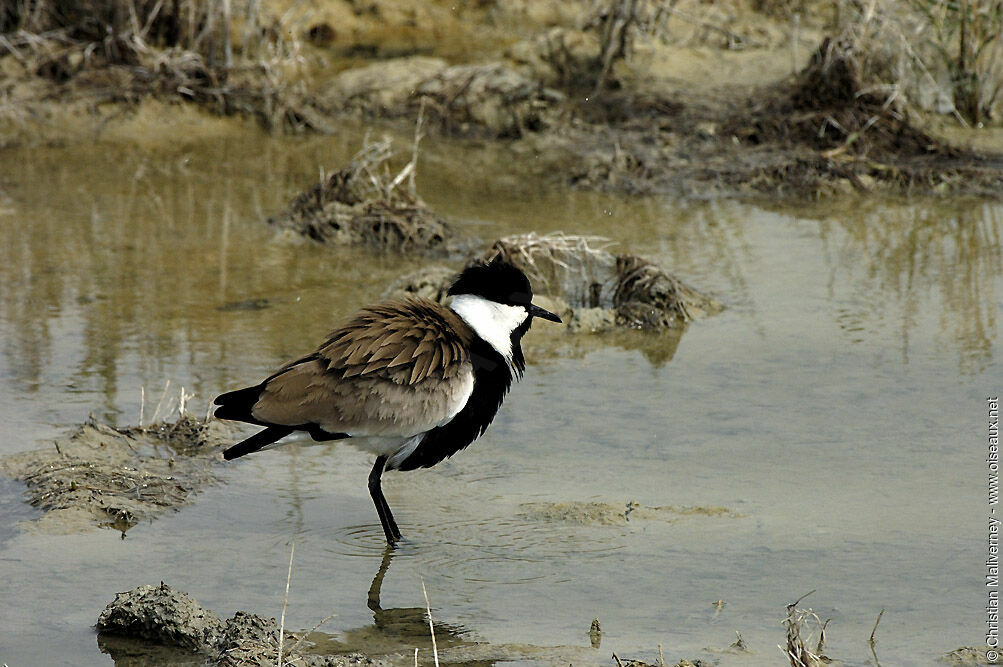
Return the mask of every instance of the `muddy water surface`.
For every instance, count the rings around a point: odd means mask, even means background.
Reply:
[[[220,468],[226,482],[203,493],[195,504],[121,535],[110,529],[54,536],[18,527],[36,514],[22,502],[19,485],[0,480],[0,661],[9,664],[108,664],[91,631],[98,614],[118,591],[163,580],[225,616],[238,609],[279,616],[291,543],[297,544],[285,624],[307,629],[332,612],[328,641],[355,649],[409,654],[410,640],[388,618],[413,622],[426,583],[435,618],[462,641],[588,647],[591,620],[602,620],[602,647],[578,660],[609,664],[609,653],[655,661],[660,643],[667,660],[713,658],[724,664],[778,664],[785,604],[816,588],[804,604],[828,619],[827,653],[858,665],[872,656],[866,640],[881,608],[877,656],[890,664],[923,664],[958,646],[984,643],[986,532],[986,398],[1003,388],[998,318],[1003,297],[1003,206],[975,201],[842,201],[796,209],[571,193],[519,176],[533,156],[429,141],[419,191],[439,213],[485,239],[526,230],[605,234],[719,296],[729,309],[675,337],[653,340],[635,333],[575,337],[540,323],[524,344],[532,366],[484,438],[433,470],[386,476],[384,488],[408,541],[388,563],[365,483],[371,460],[349,447],[332,445],[267,452]],[[219,392],[256,379],[315,343],[360,304],[379,298],[391,279],[424,261],[276,241],[262,220],[313,181],[321,166],[336,169],[361,144],[361,129],[330,138],[269,138],[239,127],[221,136],[175,128],[170,143],[111,141],[29,149],[6,148],[0,156],[0,423],[0,455],[35,448],[92,414],[124,425],[149,420],[185,387],[197,413]],[[384,566],[376,626],[366,597]],[[737,630],[752,653],[728,652]]]

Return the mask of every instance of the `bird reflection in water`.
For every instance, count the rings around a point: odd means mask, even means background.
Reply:
[[[338,640],[323,633],[312,633],[309,638],[316,645],[310,651],[320,653],[356,651],[375,656],[402,653],[412,653],[416,647],[423,655],[431,656],[432,644],[426,607],[384,608],[381,603],[381,591],[383,582],[395,553],[393,547],[388,545],[384,550],[379,568],[373,579],[367,595],[367,605],[373,614],[373,624],[345,631]],[[469,643],[462,638],[470,631],[462,626],[441,621],[436,619],[434,625],[436,644],[440,651],[444,648]]]

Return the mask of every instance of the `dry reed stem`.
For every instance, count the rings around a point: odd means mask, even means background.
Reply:
[[[816,591],[813,589],[795,601],[787,605],[787,615],[783,622],[786,629],[786,647],[778,646],[787,657],[792,667],[820,667],[825,664],[825,658],[819,654],[811,652],[805,645],[805,639],[802,634],[808,622],[813,621],[819,628],[823,627],[818,615],[810,609],[806,610],[799,609],[797,605],[804,599]]]
[[[962,125],[977,124],[986,116],[991,116],[998,103],[1003,83],[1003,10],[998,3],[955,3],[948,0],[911,0],[906,3],[878,2],[871,0],[865,4],[842,1],[838,5],[839,41],[850,44],[859,61],[861,78],[868,92],[886,88],[900,111],[919,106],[924,97],[951,104],[950,112]]]
[[[289,655],[292,655],[296,653],[301,645],[306,641],[308,636],[316,631],[324,624],[338,615],[335,613],[331,613],[316,624],[307,632],[303,634],[289,650]]]
[[[877,617],[869,637],[869,646],[876,667],[881,667],[876,652],[876,643],[875,634],[879,623],[885,610],[882,607]]]
[[[284,628],[285,616],[287,607],[293,562],[295,543],[294,541],[291,545],[289,562],[283,604],[280,617],[279,638],[278,646],[277,667],[283,667],[283,658]]]
[[[165,398],[167,394],[168,389],[170,385],[170,379],[168,379],[165,384],[165,386],[158,402],[156,409],[150,423],[156,423],[159,416],[162,405]]]
[[[421,581],[422,589],[426,604],[427,617],[429,625],[432,643],[434,663],[436,667],[439,667],[439,663],[435,636],[433,622],[431,614],[429,600],[424,582],[422,577]]]

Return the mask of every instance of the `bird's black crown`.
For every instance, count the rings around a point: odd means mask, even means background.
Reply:
[[[524,272],[499,256],[497,256],[490,261],[479,260],[467,266],[453,283],[448,292],[449,296],[465,294],[476,295],[503,304],[510,305],[529,306],[533,296],[530,282]]]

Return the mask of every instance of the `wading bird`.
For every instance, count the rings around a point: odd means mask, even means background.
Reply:
[[[263,425],[265,429],[224,451],[224,458],[230,460],[271,446],[295,431],[304,431],[318,441],[345,439],[377,456],[367,483],[389,545],[394,545],[402,536],[380,486],[383,472],[433,466],[471,443],[484,432],[496,414],[513,380],[521,377],[526,366],[520,342],[535,317],[560,322],[559,316],[533,304],[530,282],[523,271],[501,258],[469,265],[451,285],[449,307],[418,296],[369,306],[332,334],[315,352],[288,363],[258,385],[222,394],[215,399],[217,418]]]

